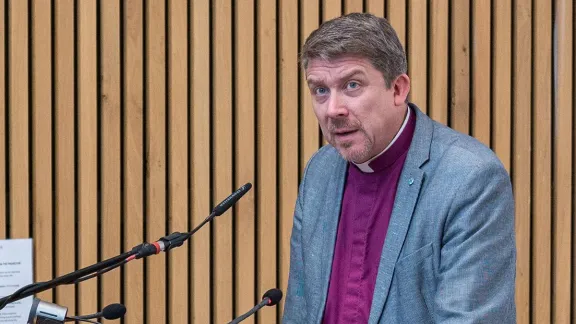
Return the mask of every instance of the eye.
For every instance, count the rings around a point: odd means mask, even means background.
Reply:
[[[328,89],[323,87],[318,87],[314,89],[315,96],[316,95],[320,95],[320,96],[324,95],[328,93]]]
[[[347,83],[347,89],[353,90],[358,88],[360,86],[358,82],[354,81],[351,81]]]

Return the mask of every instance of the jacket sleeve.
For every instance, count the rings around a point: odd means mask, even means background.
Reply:
[[[304,274],[301,231],[302,229],[302,216],[303,211],[302,204],[302,183],[296,203],[293,221],[293,226],[290,241],[290,265],[287,292],[282,321],[282,323],[293,324],[305,323],[306,303],[304,293]]]
[[[515,293],[516,259],[516,250],[514,232],[514,203],[512,189],[509,177],[505,169],[498,163],[486,163],[476,166],[461,183],[456,193],[444,226],[436,293],[434,301],[434,315],[436,323],[497,323],[501,324],[516,323]]]

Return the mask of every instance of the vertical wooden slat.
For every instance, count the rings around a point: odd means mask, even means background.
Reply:
[[[425,113],[427,113],[427,8],[418,0],[409,0],[408,19],[408,43],[407,47],[408,73],[411,80],[411,87],[409,95],[409,100],[417,105]]]
[[[78,55],[78,81],[79,123],[78,127],[79,145],[78,164],[79,180],[79,225],[78,230],[79,244],[78,248],[79,266],[84,267],[94,264],[98,261],[97,218],[97,136],[97,86],[96,17],[96,2],[89,0],[77,1],[78,33],[77,51]],[[98,301],[97,280],[88,280],[79,285],[79,313],[88,314],[97,311]]]
[[[142,0],[128,0],[123,3],[124,20],[123,53],[124,94],[123,103],[123,135],[124,159],[123,163],[124,221],[124,245],[127,250],[144,241],[144,218],[144,195],[143,162],[144,158],[143,145],[144,136],[143,131],[144,120],[143,93],[143,29],[144,8]],[[135,261],[127,264],[125,268],[124,293],[126,308],[134,311],[127,314],[126,322],[131,324],[144,323],[144,315],[146,311],[144,303],[144,272],[143,262]]]
[[[248,182],[255,184],[256,177],[254,168],[255,162],[255,91],[251,90],[255,88],[255,23],[254,0],[237,0],[235,4],[235,59],[235,129],[235,187],[239,187]],[[252,188],[236,205],[235,226],[235,286],[236,290],[235,303],[235,317],[246,312],[252,308],[257,301],[257,296],[255,292],[256,283],[255,250],[256,225],[255,218],[255,196],[256,188]],[[245,320],[246,324],[256,322],[253,316]]]
[[[407,0],[387,0],[387,18],[390,23],[395,30],[403,46],[406,50],[407,39],[406,41],[406,10]]]
[[[214,183],[213,200],[215,204],[226,198],[232,191],[232,121],[232,46],[231,3],[221,0],[213,0],[213,49],[214,53],[213,66],[213,129],[212,135],[214,147],[213,152],[213,175]],[[214,220],[214,239],[215,245],[213,250],[214,270],[213,305],[214,319],[215,323],[224,323],[232,320],[232,282],[233,278],[232,269],[232,216],[228,213]]]
[[[5,24],[8,22],[4,20],[6,16],[5,1],[0,1],[0,15],[3,19],[0,23],[0,239],[6,239],[6,176],[7,172],[6,167],[6,158],[5,154],[6,150],[6,131],[5,127],[6,123],[6,88],[7,84],[5,78],[7,70],[5,53],[7,44],[6,43],[6,33]]]
[[[385,11],[385,1],[383,0],[368,0],[366,4],[366,6],[365,11],[379,17],[384,17]]]
[[[472,48],[472,114],[472,135],[489,147],[491,138],[490,129],[490,125],[491,115],[490,110],[491,104],[490,87],[491,83],[490,79],[491,63],[491,1],[472,1],[472,38],[471,42]]]
[[[34,248],[35,282],[47,281],[54,278],[52,263],[54,258],[53,253],[53,237],[52,233],[53,215],[52,166],[52,83],[52,45],[51,24],[52,26],[50,1],[34,1],[32,8],[32,63],[32,85],[33,95],[32,104],[33,150],[32,173],[33,181],[32,185]],[[52,302],[53,291],[40,292],[37,297],[45,301]],[[4,129],[2,120],[0,128]],[[2,98],[0,105],[4,104]]]
[[[345,0],[345,3],[344,8],[345,14],[348,14],[356,12],[363,12],[363,1],[361,0]]]
[[[306,164],[311,156],[319,148],[320,133],[318,123],[313,108],[309,90],[305,81],[306,79],[305,71],[301,69],[300,86],[300,140],[300,167],[301,175],[303,174]],[[310,33],[319,26],[319,4],[318,0],[300,0],[300,12],[301,16],[299,21],[301,48]]]
[[[146,126],[145,133],[146,141],[145,166],[147,175],[145,209],[146,207],[146,238],[147,242],[153,242],[166,234],[166,78],[166,47],[165,30],[166,26],[165,13],[165,1],[145,1],[146,11],[145,30],[145,60],[146,68],[145,80],[146,84],[145,94]],[[166,253],[146,259],[146,306],[147,322],[152,323],[158,323],[166,321],[165,317],[166,311]]]
[[[269,289],[277,287],[276,271],[269,271],[277,267],[276,245],[277,239],[277,177],[272,175],[277,175],[277,129],[276,125],[277,113],[277,94],[276,69],[277,65],[276,56],[276,16],[268,13],[276,12],[277,8],[274,1],[260,1],[257,13],[258,21],[258,50],[257,57],[258,67],[257,82],[258,86],[257,101],[257,151],[258,155],[257,182],[258,212],[257,216],[258,224],[258,262],[257,269],[258,287],[257,294],[260,296]],[[272,323],[276,321],[277,307],[263,309],[257,314],[258,322],[263,323]]]
[[[191,124],[192,131],[190,164],[191,162],[192,191],[191,195],[192,207],[192,219],[193,227],[201,223],[210,212],[210,167],[212,160],[210,154],[210,90],[211,86],[210,63],[210,12],[209,1],[191,1],[191,66],[190,70],[191,78]],[[210,280],[211,276],[210,257],[211,253],[210,234],[211,224],[207,224],[202,230],[197,232],[191,239],[192,251],[191,265],[192,273],[192,323],[210,323],[211,295]]]
[[[532,23],[532,15],[531,0],[515,1],[515,14],[513,66],[513,87],[514,91],[512,105],[514,125],[513,146],[513,171],[512,175],[516,211],[515,216],[517,255],[516,284],[516,295],[517,323],[530,323],[530,292],[531,270],[530,250],[531,236],[531,167],[532,163],[531,152],[531,110],[532,102],[531,98],[532,62],[532,39],[531,35]],[[488,135],[485,139],[489,139]]]
[[[75,271],[75,184],[74,173],[75,165],[74,160],[75,156],[74,139],[74,48],[74,2],[71,0],[55,1],[55,64],[55,115],[56,119],[55,132],[56,140],[55,144],[56,192],[55,196],[56,212],[56,275],[61,275]],[[56,303],[68,307],[70,315],[76,313],[74,305],[76,300],[74,286],[61,286],[56,289]]]
[[[296,108],[298,104],[298,25],[293,22],[298,20],[298,7],[294,1],[286,0],[281,0],[278,9],[280,13],[279,33],[280,37],[279,42],[280,79],[279,90],[279,127],[278,131],[279,143],[279,198],[279,222],[280,230],[279,257],[280,261],[279,288],[285,293],[287,289],[290,255],[290,238],[292,227],[292,219],[298,188],[299,179],[298,168],[298,150],[299,146],[298,137],[298,112]],[[285,298],[278,307],[282,313]]]
[[[344,13],[343,7],[350,7],[350,3],[354,4],[349,0],[345,3],[341,0],[322,0],[321,6],[322,10],[322,21],[320,22],[325,22],[332,19],[336,18],[345,14],[350,13],[350,11]],[[321,135],[321,140],[320,145],[324,145],[328,144],[327,140]],[[359,6],[362,6],[361,2]]]
[[[495,1],[494,16],[493,64],[492,77],[492,103],[494,114],[492,117],[492,124],[493,148],[507,170],[510,171],[510,159],[511,141],[510,137],[511,121],[510,97],[511,85],[511,0]]]
[[[99,77],[101,81],[100,106],[101,162],[100,195],[101,203],[101,215],[102,219],[100,236],[101,242],[101,252],[100,259],[107,259],[120,254],[122,245],[121,240],[121,222],[122,216],[121,201],[121,91],[120,66],[121,62],[120,23],[120,2],[113,0],[107,0],[100,3],[100,73]],[[101,277],[101,297],[102,305],[120,302],[121,271],[112,271]],[[126,247],[127,249],[136,245],[138,241],[131,241]],[[130,311],[128,318],[134,317]]]
[[[188,157],[188,99],[187,46],[187,2],[183,0],[168,2],[169,17],[168,21],[169,27],[169,51],[168,55],[169,73],[168,97],[169,101],[168,121],[169,125],[169,202],[170,232],[186,232],[188,227],[188,171],[187,167]],[[169,256],[170,299],[168,323],[183,324],[189,323],[188,316],[188,286],[188,243],[181,247],[170,251]]]
[[[10,85],[9,102],[9,151],[10,181],[9,185],[10,195],[10,238],[25,238],[29,237],[29,172],[28,134],[29,130],[28,118],[29,112],[28,88],[29,84],[28,75],[28,3],[24,1],[10,2],[10,24],[9,28],[10,36],[9,81]]]
[[[469,62],[470,42],[469,38],[470,32],[470,19],[469,15],[470,11],[470,4],[469,0],[457,0],[452,3],[451,21],[452,35],[451,51],[450,53],[452,62],[451,75],[451,124],[452,128],[465,134],[469,134],[470,114],[470,93],[469,88],[470,84],[470,69]]]
[[[448,109],[449,105],[448,100],[448,62],[447,58],[449,54],[448,33],[449,35],[449,15],[448,0],[434,0],[430,5],[430,39],[430,55],[431,73],[428,77],[430,84],[430,91],[429,98],[430,102],[429,113],[430,117],[435,120],[446,125],[448,124]],[[415,104],[420,105],[420,103]]]
[[[551,22],[552,14],[551,10],[552,4],[547,0],[535,0],[533,16],[534,20],[533,31],[534,43],[533,83],[532,88],[534,121],[533,125],[534,135],[533,140],[534,144],[533,151],[534,164],[532,172],[534,177],[533,190],[534,204],[533,225],[533,257],[532,262],[533,266],[532,315],[532,322],[537,323],[545,323],[550,321],[551,307],[551,219],[551,118],[552,111],[551,102],[551,58],[552,51],[551,44],[552,26]]]
[[[338,17],[342,15],[342,1],[340,0],[322,0],[322,13],[323,15],[322,20],[323,22]]]
[[[555,107],[554,166],[553,178],[554,188],[554,229],[554,249],[552,257],[554,261],[553,286],[553,323],[560,324],[570,324],[570,311],[571,285],[566,284],[571,280],[572,214],[572,166],[573,106],[573,58],[572,54],[573,46],[573,32],[574,28],[573,15],[573,1],[559,0],[556,3],[556,16],[555,20],[556,38],[555,50],[556,56],[555,63],[555,83],[554,88],[555,94],[554,103]]]
[[[572,48],[572,62],[573,66],[572,73],[572,109],[573,115],[576,111],[576,33],[573,29]],[[572,292],[576,292],[576,258],[573,257],[571,261],[571,281]],[[576,231],[576,207],[573,202],[576,201],[576,192],[573,187],[572,192],[573,197],[572,214],[572,231]],[[576,322],[576,301],[573,295],[571,301],[571,316],[572,324]],[[573,15],[572,24],[576,24],[576,3],[573,3],[572,11]],[[576,251],[576,240],[573,235],[572,246],[573,251]],[[573,159],[571,168],[576,169],[576,159]],[[576,142],[573,137],[573,149],[576,153]],[[576,181],[575,172],[573,171],[572,181]],[[576,127],[573,126],[573,132],[575,131]]]

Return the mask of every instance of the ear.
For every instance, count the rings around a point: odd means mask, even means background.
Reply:
[[[410,81],[409,77],[405,74],[401,74],[395,79],[393,83],[394,93],[394,102],[396,106],[404,105],[406,102],[408,94],[410,90]]]

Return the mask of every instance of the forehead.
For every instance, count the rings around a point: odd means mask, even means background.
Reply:
[[[306,78],[308,82],[316,82],[332,80],[336,80],[347,77],[351,74],[362,74],[368,77],[377,77],[382,75],[377,69],[375,69],[368,59],[360,57],[350,56],[346,56],[328,60],[316,58],[310,60],[306,69]]]

